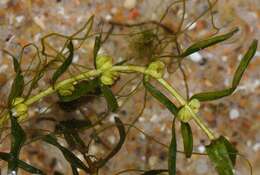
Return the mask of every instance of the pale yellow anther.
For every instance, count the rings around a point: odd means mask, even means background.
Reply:
[[[70,84],[67,84],[63,86],[58,89],[58,93],[62,96],[67,96],[72,95],[72,94],[75,89],[74,85],[72,83],[68,83]]]
[[[179,111],[177,117],[180,121],[185,122],[187,122],[191,120],[192,119],[192,115],[189,109],[187,108],[191,108],[192,109],[194,113],[198,113],[199,112],[200,104],[199,100],[195,99],[193,99],[189,102],[187,103],[189,104],[184,105]]]
[[[13,108],[11,109],[12,115],[18,118],[19,121],[20,119],[20,121],[28,117],[28,107],[25,103],[24,105],[24,98],[20,97],[16,97],[18,98],[15,98],[12,104]]]
[[[108,85],[112,85],[114,82],[118,77],[118,73],[116,71],[112,71],[109,69],[111,69],[113,65],[113,64],[112,60],[113,61],[112,57],[102,55],[98,55],[96,59],[96,63],[97,69],[98,69],[102,71],[102,74],[100,79],[103,84]]]
[[[200,104],[199,100],[196,99],[192,99],[188,104],[192,109],[195,113],[199,112]]]
[[[180,121],[185,122],[187,122],[191,120],[192,119],[192,115],[191,115],[189,110],[188,109],[186,105],[182,107],[179,111],[177,115],[177,117]]]

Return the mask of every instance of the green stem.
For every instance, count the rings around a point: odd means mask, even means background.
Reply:
[[[192,115],[192,117],[198,126],[206,133],[210,140],[216,139],[213,133],[210,129],[196,113],[187,105],[187,102],[169,83],[163,79],[158,79],[156,80],[166,88],[164,89],[167,89],[184,107],[184,105],[188,106],[187,107],[189,111]]]
[[[187,108],[192,115],[193,118],[196,123],[206,134],[210,140],[212,140],[216,139],[216,138],[213,132],[203,121],[200,117],[201,116],[199,116],[195,113],[194,112],[187,104]]]
[[[77,83],[77,81],[84,80],[96,77],[102,74],[102,71],[98,70],[92,70],[85,72],[71,78],[62,81],[58,83],[54,87],[50,87],[34,96],[33,96],[25,101],[25,104],[29,106],[30,105],[38,101],[44,97],[49,95],[53,93],[58,89],[70,83]],[[172,87],[168,82],[161,78],[156,78],[152,73],[146,72],[146,67],[130,65],[125,65],[127,66],[113,66],[110,71],[126,72],[124,73],[138,72],[140,73],[149,75],[156,79],[163,87],[167,90],[179,101],[181,105],[186,105],[187,101],[179,94],[177,90]],[[208,127],[200,118],[200,117],[195,114],[193,110],[189,107],[188,108],[192,116],[198,126],[206,133],[210,140],[215,139],[215,137],[213,133]],[[0,125],[4,124],[3,120],[7,120],[8,119],[7,115],[3,115],[5,116],[2,116]]]
[[[38,101],[44,97],[49,95],[53,93],[58,89],[62,87],[67,84],[76,82],[81,80],[85,80],[91,78],[96,77],[102,73],[101,71],[97,70],[90,70],[92,71],[85,72],[76,76],[62,81],[56,84],[54,88],[52,86],[41,92],[25,101],[25,104],[29,106],[30,105],[37,101]]]
[[[156,80],[158,81],[158,82],[166,88],[164,89],[166,89],[179,101],[182,106],[185,106],[183,105],[187,104],[186,100],[178,93],[176,89],[171,86],[168,82],[161,78]]]

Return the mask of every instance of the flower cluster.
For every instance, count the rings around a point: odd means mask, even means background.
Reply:
[[[164,68],[165,66],[163,62],[161,61],[157,61],[150,63],[145,72],[147,74],[151,75],[155,78],[158,78],[156,79],[162,78],[164,72]]]
[[[192,119],[192,115],[190,109],[195,113],[198,113],[199,112],[200,104],[199,100],[195,99],[192,99],[190,102],[182,107],[181,108],[178,113],[177,117],[180,121],[185,122],[187,122]]]
[[[15,98],[12,104],[13,108],[11,109],[12,115],[16,117],[21,121],[27,118],[28,116],[28,106],[23,102],[25,101],[24,98],[20,97],[16,97],[18,98]]]
[[[75,89],[74,85],[71,83],[67,83],[69,84],[66,84],[58,89],[58,93],[62,96],[67,96],[72,95],[72,94]]]
[[[116,79],[117,79],[119,75],[118,72],[111,70],[112,66],[113,66],[112,61],[112,57],[107,56],[103,55],[98,55],[96,59],[96,63],[97,69],[102,71],[102,74],[100,79],[103,84],[108,85],[112,85]]]

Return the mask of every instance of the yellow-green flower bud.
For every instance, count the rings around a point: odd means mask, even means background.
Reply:
[[[196,99],[192,99],[188,104],[192,109],[195,113],[199,112],[200,104],[199,100]]]
[[[19,119],[20,121],[25,119],[26,117],[27,119],[28,113],[28,107],[27,105],[22,102],[24,102],[24,98],[20,97],[19,97],[15,99],[14,98],[13,104],[12,102],[13,108],[11,109],[12,115],[13,115]]]
[[[112,57],[108,56],[100,55],[98,55],[96,59],[96,63],[97,69],[102,71],[102,74],[100,78],[101,82],[106,85],[112,85],[114,82],[118,77],[118,72],[109,70],[112,68],[113,64],[112,63],[113,60]]]
[[[188,110],[187,106],[183,106],[179,111],[177,115],[177,117],[180,121],[185,122],[187,122],[191,120],[192,119],[192,115],[190,113],[189,108]]]
[[[101,78],[101,82],[105,85],[112,85],[114,82],[114,80],[109,76],[102,75]]]
[[[103,71],[104,70],[110,69],[112,66],[112,57],[103,55],[98,55],[96,59],[96,63],[97,69],[99,69]]]
[[[117,72],[108,70],[108,71],[103,72],[102,76],[101,77],[101,82],[106,85],[112,85],[117,78],[118,78],[118,74]]]
[[[74,85],[71,83],[67,84],[66,84],[58,89],[58,93],[62,96],[67,96],[72,95],[72,94],[75,89]]]
[[[147,73],[155,77],[156,78],[162,78],[164,70],[165,64],[161,61],[157,61],[150,63],[147,69],[146,68],[146,73]]]
[[[199,100],[195,99],[193,99],[189,102],[187,103],[189,104],[184,105],[179,111],[177,115],[177,117],[180,121],[185,122],[187,122],[192,119],[192,115],[190,110],[187,108],[191,108],[192,109],[194,113],[198,113],[199,112],[200,104]]]

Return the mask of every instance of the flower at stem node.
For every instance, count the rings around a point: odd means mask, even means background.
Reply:
[[[96,65],[97,69],[102,71],[102,74],[100,78],[101,82],[106,85],[110,85],[114,84],[115,80],[117,79],[119,75],[118,72],[114,71],[111,70],[112,66],[113,66],[112,61],[113,60],[111,56],[98,55],[96,59]]]
[[[189,104],[187,104],[182,107],[181,108],[178,113],[177,116],[178,119],[183,122],[188,122],[192,119],[192,115],[190,109],[188,108],[191,108],[192,109],[194,113],[198,113],[199,112],[200,104],[199,100],[195,99],[192,99],[192,100],[187,103]]]
[[[74,85],[71,83],[67,83],[69,84],[66,84],[58,89],[58,93],[62,96],[67,96],[72,95],[72,94],[75,89]]]
[[[19,121],[21,121],[27,118],[28,116],[28,106],[23,102],[25,101],[24,98],[20,97],[18,97],[14,99],[12,103],[12,107],[11,112],[13,116],[17,117]]]
[[[147,68],[145,72],[146,74],[150,74],[151,75],[155,78],[160,79],[158,78],[162,78],[164,71],[165,64],[161,61],[157,61],[150,63]]]

